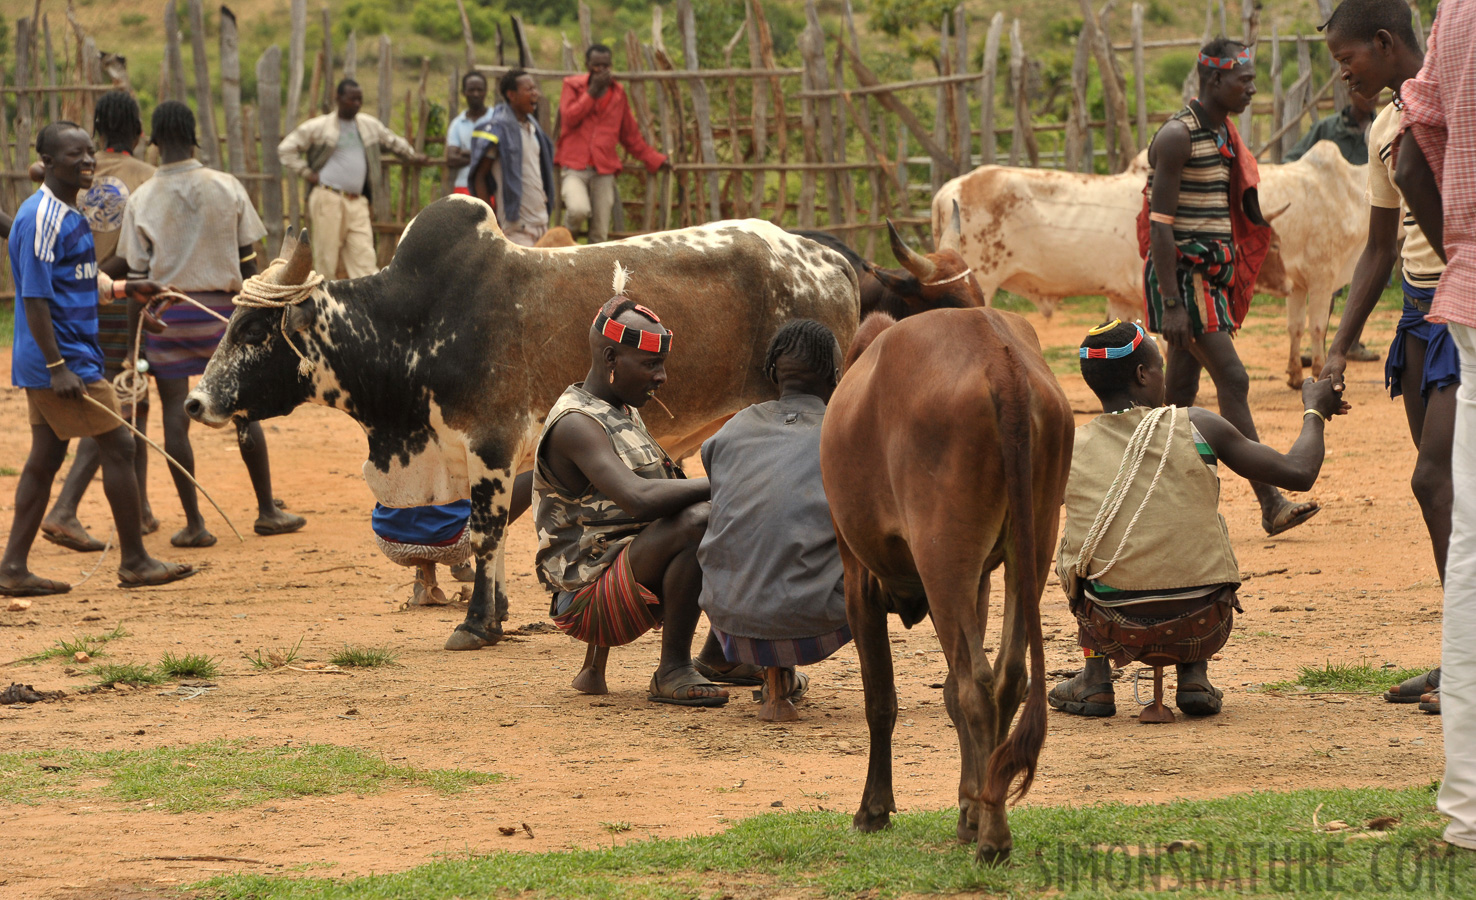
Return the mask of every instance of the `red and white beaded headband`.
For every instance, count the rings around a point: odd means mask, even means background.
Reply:
[[[593,327],[605,337],[620,344],[653,353],[669,353],[673,334],[669,329],[660,333],[625,325],[614,320],[609,314],[628,298],[624,296],[624,289],[630,273],[616,261],[613,286],[615,296],[605,303],[594,319]],[[660,318],[647,307],[635,303],[631,308],[660,325]]]
[[[1254,61],[1249,48],[1243,48],[1235,57],[1215,57],[1209,56],[1202,52],[1198,53],[1198,64],[1211,68],[1225,70],[1231,70],[1237,65],[1251,65]]]

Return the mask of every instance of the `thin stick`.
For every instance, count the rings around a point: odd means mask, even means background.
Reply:
[[[148,861],[198,861],[221,862],[237,862],[262,865],[267,865],[264,861],[253,859],[228,856],[204,855],[172,855],[168,856],[150,856],[124,859],[123,862]]]
[[[220,514],[241,542],[245,542],[243,537],[224,512],[203,487],[182,465],[151,439],[106,405],[89,395],[84,393],[83,398],[108,414],[122,424],[166,458],[174,467],[188,478]]]
[[[86,583],[100,568],[106,557],[108,551],[113,545],[114,536],[116,531],[116,525],[104,545],[97,562],[91,570],[85,573],[83,578],[72,587],[79,587]]]
[[[670,417],[674,419],[674,415],[656,395],[652,393],[651,399],[655,401],[667,414]]]
[[[155,295],[155,299],[170,297],[187,302],[217,319],[223,323],[229,323],[229,318],[220,314],[185,294],[175,291],[164,290]]]

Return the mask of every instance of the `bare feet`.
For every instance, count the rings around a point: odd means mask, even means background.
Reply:
[[[206,548],[217,544],[217,538],[201,523],[193,526],[188,525],[170,538],[171,545],[180,548]]]
[[[254,525],[255,534],[265,536],[281,535],[296,532],[304,526],[306,521],[303,517],[291,514],[275,508],[272,513],[259,516]]]
[[[141,517],[141,534],[148,535],[157,532],[161,526],[161,522],[152,512],[151,508],[146,507],[142,510]]]
[[[91,536],[74,514],[58,515],[54,513],[43,521],[41,528],[41,536],[47,541],[78,552],[94,552],[103,550],[104,544]]]
[[[588,645],[582,668],[573,681],[571,686],[579,692],[592,695],[607,695],[609,692],[605,677],[605,670],[610,648]]]

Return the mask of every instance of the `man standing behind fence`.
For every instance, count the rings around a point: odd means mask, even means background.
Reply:
[[[470,152],[472,145],[474,125],[487,114],[486,99],[488,84],[486,77],[473,69],[462,77],[462,94],[467,103],[467,109],[455,117],[447,128],[446,145],[447,164],[456,168],[453,187],[453,194],[471,194],[469,180],[471,175]]]
[[[304,121],[279,144],[278,151],[283,167],[299,175],[312,186],[308,201],[314,268],[327,279],[336,278],[340,260],[349,278],[363,277],[377,271],[369,199],[372,188],[381,178],[381,149],[386,149],[408,161],[424,165],[430,160],[374,117],[360,112],[364,94],[356,81],[344,78],[336,87],[336,111]]]
[[[1187,408],[1194,404],[1202,370],[1207,368],[1218,392],[1220,414],[1251,440],[1259,440],[1248,403],[1249,378],[1232,340],[1248,310],[1256,279],[1270,244],[1270,229],[1261,215],[1255,187],[1259,179],[1256,162],[1229,118],[1246,110],[1255,94],[1255,68],[1250,50],[1236,41],[1222,37],[1207,44],[1198,55],[1199,94],[1159,129],[1148,150],[1149,173],[1144,205],[1138,219],[1139,252],[1146,258],[1144,277],[1148,329],[1162,334],[1168,347],[1165,375],[1167,404]],[[1321,509],[1315,502],[1292,504],[1273,485],[1251,482],[1262,509],[1262,527],[1270,536],[1304,523]]]
[[[561,119],[559,141],[554,163],[564,169],[561,186],[566,228],[575,233],[588,220],[590,244],[607,240],[615,194],[615,177],[624,166],[616,151],[617,143],[645,164],[650,173],[671,166],[667,157],[647,145],[639,131],[622,87],[614,79],[611,71],[612,53],[608,46],[593,43],[586,52],[587,74],[564,78],[559,109]]]
[[[488,116],[476,123],[471,149],[472,194],[494,205],[499,225],[509,240],[524,246],[534,246],[548,229],[553,182],[552,145],[534,116],[540,93],[535,80],[521,69],[512,69],[501,78],[498,89],[502,99]]]

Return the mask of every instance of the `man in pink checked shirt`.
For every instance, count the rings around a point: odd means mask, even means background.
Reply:
[[[668,158],[646,144],[635,121],[623,88],[615,81],[611,70],[612,54],[609,47],[593,43],[586,52],[588,74],[565,77],[559,107],[561,122],[554,163],[563,169],[561,194],[565,209],[564,225],[576,234],[587,220],[589,244],[607,240],[615,196],[615,177],[624,166],[616,151],[620,144],[652,173],[670,166]]]
[[[1436,805],[1451,820],[1443,837],[1454,845],[1476,850],[1476,0],[1444,0],[1438,10],[1423,69],[1401,89],[1404,133],[1399,142],[1396,181],[1426,237],[1447,264],[1436,291],[1428,319],[1447,323],[1461,356],[1462,384],[1458,391],[1452,464],[1454,499],[1444,601],[1442,699],[1446,771]]]

